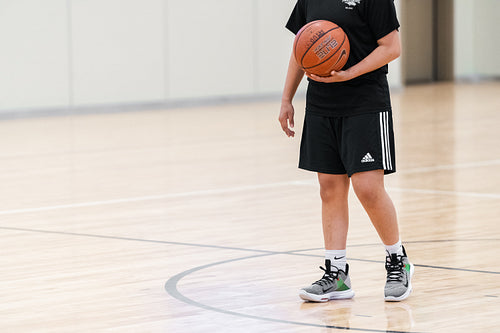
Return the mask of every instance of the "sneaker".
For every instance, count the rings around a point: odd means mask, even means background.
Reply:
[[[325,263],[326,269],[322,267],[319,268],[324,271],[323,277],[319,280],[315,282],[310,286],[301,289],[299,295],[301,299],[314,302],[326,302],[335,299],[345,299],[352,298],[354,295],[351,285],[350,279],[348,275],[349,267],[347,263],[345,271],[341,270],[334,266],[331,266],[331,261],[326,258]]]
[[[403,255],[391,254],[390,256],[386,256],[386,261],[385,265],[387,273],[387,281],[385,287],[385,301],[401,301],[408,298],[412,290],[411,279],[414,272],[414,265],[410,263],[403,246]]]

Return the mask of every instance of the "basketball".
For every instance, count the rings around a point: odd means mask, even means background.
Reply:
[[[308,73],[320,76],[329,76],[332,70],[338,71],[342,69],[346,63],[348,59],[350,51],[350,46],[348,38],[343,29],[336,24],[332,22],[324,20],[316,20],[307,24],[300,29],[295,38],[293,52],[296,62]]]

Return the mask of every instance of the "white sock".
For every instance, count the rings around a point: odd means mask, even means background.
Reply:
[[[327,259],[331,261],[331,266],[334,266],[341,270],[345,271],[346,267],[346,251],[345,249],[343,250],[325,250],[325,259]]]
[[[403,250],[401,240],[398,241],[398,242],[393,245],[385,245],[386,252],[389,256],[392,254],[403,255]]]

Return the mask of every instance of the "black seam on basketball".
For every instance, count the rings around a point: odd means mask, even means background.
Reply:
[[[330,59],[341,50],[343,45],[344,45],[346,37],[345,32],[344,34],[344,39],[339,47],[337,51],[336,51],[329,57],[323,61],[313,66],[309,67],[304,67],[305,70],[310,69],[318,66],[324,63]]]
[[[299,43],[297,43],[300,39],[300,37],[309,25],[310,25],[315,22],[314,21],[308,23],[301,28],[297,34],[294,41],[294,45],[293,50],[294,58],[298,61],[296,54],[297,44]],[[301,62],[299,65],[302,66]]]
[[[299,66],[303,67],[302,64],[302,62],[298,60],[297,57],[296,51],[298,42],[299,41],[301,36],[307,28],[317,22],[315,21],[313,21],[306,24],[300,29],[295,38],[294,43],[294,48],[293,53],[296,60],[299,65]]]
[[[322,36],[316,41],[312,44],[311,45],[304,53],[301,59],[300,64],[304,69],[313,68],[311,67],[307,67],[307,68],[303,66],[303,60],[304,58],[312,47],[325,35],[329,33],[329,32],[340,28],[339,26],[336,27],[329,30]],[[314,67],[318,65],[313,66]]]

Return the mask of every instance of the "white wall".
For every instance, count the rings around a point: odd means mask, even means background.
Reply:
[[[455,0],[455,73],[455,77],[459,79],[466,78],[489,77],[500,77],[500,63],[498,60],[500,53],[500,43],[498,43],[500,32],[500,0]]]
[[[44,109],[113,104],[156,102],[224,96],[275,94],[281,92],[293,36],[283,28],[295,0],[259,0],[251,1],[219,0],[215,1],[197,0],[0,0],[0,111],[11,112],[20,109]]]
[[[6,110],[13,108],[63,107],[68,105],[69,101],[68,54],[68,32],[67,9],[65,0],[46,0],[42,1],[34,0],[0,0],[0,110]]]
[[[220,0],[209,2],[202,0],[0,0],[0,112],[8,112],[20,109],[45,109],[78,106],[156,102],[228,96],[252,96],[281,93],[294,36],[283,27],[296,0]],[[500,62],[496,61],[500,45],[494,42],[499,34],[499,0],[456,0],[456,60],[455,69],[457,76],[484,75],[500,76]],[[398,60],[390,65],[389,81],[392,87],[401,85],[401,64]],[[397,9],[403,0],[396,0]]]
[[[168,25],[167,32],[168,72],[169,98],[186,98],[245,94],[254,91],[254,75],[256,63],[253,61],[254,33],[253,19],[256,14],[253,9],[253,1],[216,0],[218,1],[193,0],[189,1],[170,1],[166,21]]]
[[[481,0],[476,2],[476,8],[474,14],[476,25],[475,35],[476,47],[475,59],[477,64],[477,71],[480,76],[493,76],[500,77],[500,64],[499,60],[500,54],[500,0]]]
[[[70,15],[71,26],[71,36],[73,100],[74,105],[89,105],[112,103],[124,103],[163,100],[165,95],[165,79],[163,5],[163,0],[72,0]]]
[[[280,92],[284,83],[287,68],[292,49],[294,35],[284,27],[295,3],[294,1],[286,0],[258,0],[253,3],[255,3],[257,15],[254,25],[256,26],[256,40],[260,42],[256,44],[255,57],[257,61],[256,72],[256,91],[259,93],[276,92]]]
[[[402,57],[398,58],[389,64],[389,68],[388,81],[391,88],[398,88],[403,85],[402,68]],[[402,26],[401,0],[395,0],[395,5],[399,21]],[[401,28],[400,30],[400,37],[401,35]]]

